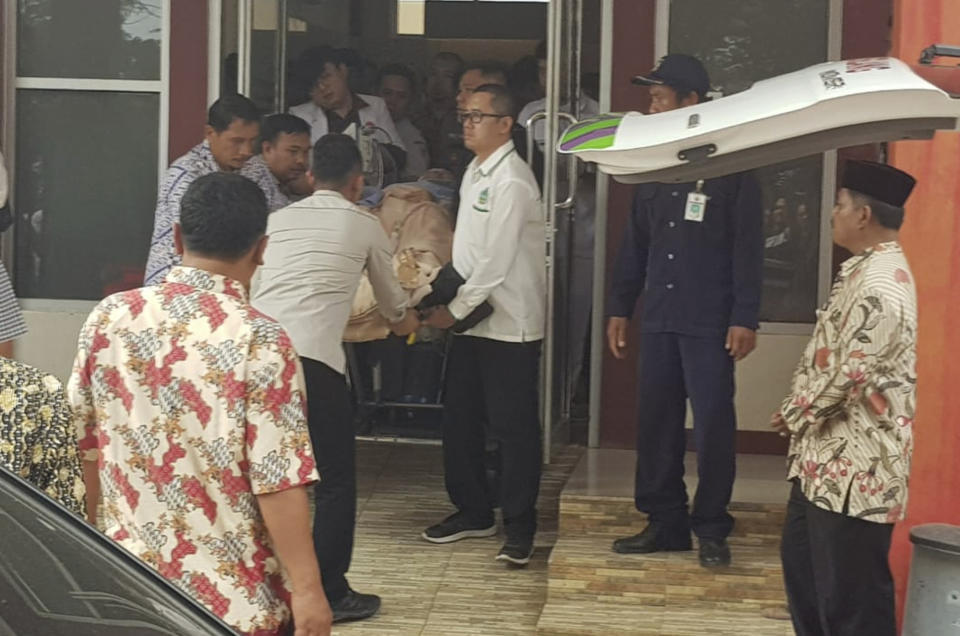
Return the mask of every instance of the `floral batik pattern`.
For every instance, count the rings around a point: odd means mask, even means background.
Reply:
[[[16,361],[0,358],[0,465],[29,482],[79,516],[83,516],[85,491],[78,447],[70,411],[61,381],[53,376]]]
[[[899,244],[885,243],[845,261],[826,306],[818,312],[814,333],[794,374],[791,394],[783,403],[781,413],[792,434],[788,462],[790,479],[799,478],[806,497],[818,507],[875,522],[892,523],[904,518],[912,447],[912,427],[916,404],[916,340],[917,322],[916,293],[913,277]]]
[[[84,459],[98,461],[107,534],[244,634],[274,634],[289,621],[289,590],[283,569],[274,554],[255,497],[310,483],[318,479],[306,426],[303,378],[299,360],[283,328],[248,305],[247,293],[238,282],[197,269],[175,266],[162,284],[116,294],[101,302],[84,325],[69,390]]]

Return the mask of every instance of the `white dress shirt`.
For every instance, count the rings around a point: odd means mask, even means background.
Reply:
[[[379,97],[362,94],[357,96],[364,104],[357,111],[361,124],[380,128],[375,137],[378,142],[393,145],[406,150],[404,143],[390,115],[385,102]],[[323,109],[311,101],[289,108],[290,114],[296,115],[311,125],[311,145],[329,132],[328,118]]]
[[[489,301],[494,310],[492,315],[464,334],[509,342],[535,341],[543,338],[546,294],[545,249],[545,226],[537,183],[530,168],[517,153],[512,141],[508,141],[482,163],[475,158],[468,166],[460,189],[461,198],[453,244],[453,265],[457,272],[467,280],[447,307],[456,319],[462,319],[485,300]]]
[[[345,372],[345,357],[342,345],[342,338],[363,271],[367,270],[380,311],[389,322],[394,323],[404,318],[409,297],[400,286],[394,273],[391,246],[378,218],[346,200],[340,193],[319,189],[313,195],[271,214],[268,220],[268,244],[253,287],[252,303],[254,307],[276,320],[286,329],[299,355],[323,363],[341,374]]]

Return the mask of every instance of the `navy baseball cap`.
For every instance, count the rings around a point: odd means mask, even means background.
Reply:
[[[639,85],[666,85],[671,87],[693,91],[702,96],[709,92],[711,87],[708,74],[702,63],[694,56],[683,54],[669,54],[660,59],[656,67],[644,75],[638,75],[632,78],[632,83]]]

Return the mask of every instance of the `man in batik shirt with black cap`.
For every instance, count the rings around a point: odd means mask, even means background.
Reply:
[[[786,590],[797,635],[895,636],[894,587],[887,559],[894,523],[904,518],[912,444],[912,425],[915,411],[917,302],[914,279],[897,237],[904,217],[903,206],[916,181],[909,175],[888,165],[852,160],[847,165],[833,212],[833,241],[853,253],[842,265],[826,306],[819,311],[814,333],[795,372],[791,392],[772,420],[772,426],[790,439],[788,478],[793,482],[782,540],[782,557]]]

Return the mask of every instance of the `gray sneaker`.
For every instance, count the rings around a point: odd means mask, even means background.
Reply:
[[[441,544],[450,543],[469,538],[480,538],[494,536],[497,531],[496,523],[492,521],[488,523],[477,523],[467,518],[463,513],[457,512],[443,521],[428,528],[421,534],[422,538],[432,543]]]
[[[530,561],[534,551],[533,541],[525,539],[524,540],[508,539],[496,557],[496,561],[504,561],[517,566],[526,566]]]

